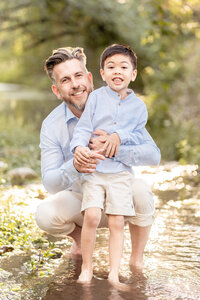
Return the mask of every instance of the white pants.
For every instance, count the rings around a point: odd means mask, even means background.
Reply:
[[[81,192],[77,192],[68,190],[64,190],[54,195],[50,196],[41,202],[37,208],[35,218],[38,225],[41,229],[52,235],[57,236],[64,236],[68,235],[74,231],[76,225],[82,227],[83,221],[83,217],[81,213],[81,206],[82,196]],[[130,217],[125,217],[125,221],[128,221],[132,224],[143,227],[153,224],[154,214],[155,212],[153,195],[150,186],[146,182],[141,179],[136,179],[136,177],[133,181],[133,203],[135,210],[136,216]],[[102,215],[101,221],[98,227],[107,227],[107,217],[103,212]]]

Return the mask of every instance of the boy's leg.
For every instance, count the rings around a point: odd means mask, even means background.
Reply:
[[[101,217],[101,208],[91,207],[92,208],[87,208],[84,213],[84,218],[81,236],[81,244],[82,256],[83,260],[81,273],[79,277],[78,282],[82,282],[82,283],[91,281],[93,274],[92,258],[96,239],[96,228],[98,227]]]
[[[110,266],[110,270],[108,278],[111,282],[118,283],[119,283],[119,272],[120,262],[123,250],[124,232],[124,218],[123,216],[113,215],[108,215],[108,224],[110,232],[109,243],[109,254]]]
[[[83,222],[83,216],[81,213],[82,193],[79,193],[66,190],[50,196],[44,200],[43,199],[36,209],[35,218],[36,222],[39,227],[46,232],[54,236],[63,236],[61,237],[68,236],[73,239],[73,243],[71,249],[71,254],[76,256],[81,254],[81,246],[80,248],[81,240],[81,229]],[[99,227],[107,227],[107,217],[103,212],[101,221]]]

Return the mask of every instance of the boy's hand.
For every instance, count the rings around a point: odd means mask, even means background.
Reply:
[[[76,160],[74,155],[74,166],[78,172],[83,173],[92,173],[96,170],[96,166],[99,162],[99,160],[103,160],[105,159],[104,155],[102,155],[103,150],[98,150],[100,151],[90,151],[90,157],[88,161],[88,163],[84,163],[84,164],[78,162],[77,159]],[[80,147],[82,147],[81,145]],[[84,148],[86,148],[85,146]]]
[[[87,147],[82,146],[78,146],[75,148],[74,155],[74,159],[75,163],[79,164],[80,165],[84,165],[88,163],[89,163],[90,157],[90,152],[91,152],[89,148]]]
[[[99,129],[97,129],[97,131],[96,129],[94,133],[93,131],[93,135],[97,136],[95,137],[91,137],[89,143],[89,149],[97,151],[105,147],[104,146],[104,145],[107,140],[107,139],[109,136],[107,132],[103,130]]]
[[[112,133],[107,139],[107,141],[106,141],[104,146],[105,156],[106,157],[112,158],[112,157],[117,155],[120,144],[120,138],[118,134],[116,133]]]

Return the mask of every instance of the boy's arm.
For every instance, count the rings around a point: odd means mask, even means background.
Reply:
[[[83,146],[87,147],[91,136],[93,131],[93,126],[92,121],[95,110],[95,103],[96,103],[95,99],[96,99],[95,95],[90,94],[87,101],[85,108],[74,130],[73,137],[70,144],[70,151],[73,152],[77,146]]]
[[[52,133],[52,128],[50,128],[43,123],[41,130],[40,138],[41,158],[41,163],[42,181],[45,188],[48,192],[54,194],[70,187],[76,180],[80,178],[81,173],[93,173],[96,168],[97,160],[105,159],[101,155],[94,151],[91,151],[93,155],[90,159],[89,164],[82,166],[73,161],[73,157],[67,161],[65,160],[61,145],[57,139]]]
[[[120,139],[120,145],[137,145],[142,144],[144,140],[143,137],[142,131],[143,131],[147,122],[148,115],[146,107],[144,103],[143,103],[140,108],[137,124],[134,128],[132,128],[131,130],[130,125],[128,129],[118,129],[114,131],[118,134],[118,135]]]

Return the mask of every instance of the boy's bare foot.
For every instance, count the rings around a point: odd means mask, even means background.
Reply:
[[[82,270],[80,275],[77,281],[79,283],[84,283],[82,284],[86,283],[90,283],[92,279],[93,275],[93,274],[92,270],[84,269],[86,270]]]
[[[121,291],[130,291],[130,286],[127,285],[123,283],[120,283],[119,279],[117,278],[113,278],[110,276],[109,275],[108,280],[109,282],[112,286]]]

